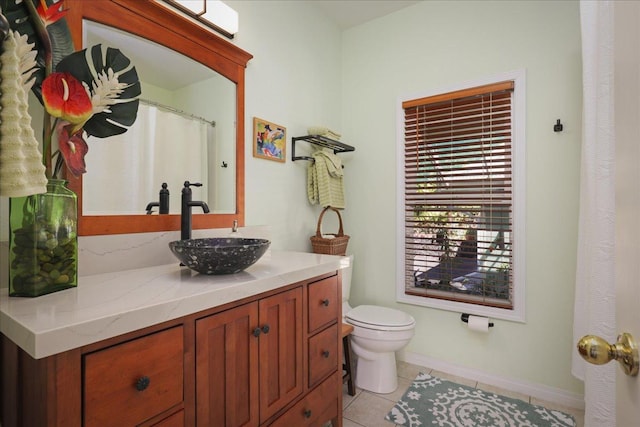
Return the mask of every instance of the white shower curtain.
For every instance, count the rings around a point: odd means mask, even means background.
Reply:
[[[616,340],[614,262],[615,208],[614,156],[613,61],[613,6],[612,2],[583,0],[580,4],[583,64],[583,129],[578,250],[574,313],[573,346],[583,336],[589,334],[598,335],[612,342]],[[585,427],[615,427],[615,364],[600,366],[590,365],[573,350],[572,374],[585,381]]]
[[[183,116],[152,106],[140,103],[136,122],[123,134],[104,139],[91,138],[88,142],[90,148],[87,158],[87,173],[84,178],[83,205],[86,214],[102,214],[109,213],[142,214],[148,202],[157,202],[162,182],[167,182],[171,196],[171,213],[180,213],[180,196],[184,181],[208,183],[207,161],[209,148],[207,129],[210,125],[200,120]],[[193,187],[193,200],[207,200],[201,196],[203,190]],[[158,207],[153,210],[158,213]]]

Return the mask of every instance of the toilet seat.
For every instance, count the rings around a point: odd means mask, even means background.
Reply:
[[[367,329],[383,331],[403,331],[415,328],[415,321],[412,316],[399,310],[385,307],[368,305],[361,305],[349,311],[345,316],[346,319],[349,324]]]

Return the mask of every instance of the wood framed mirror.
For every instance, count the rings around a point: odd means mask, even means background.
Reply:
[[[235,98],[235,115],[235,209],[230,212],[202,214],[194,212],[192,222],[194,229],[231,227],[233,220],[237,220],[239,225],[244,225],[244,103],[245,87],[244,76],[246,65],[253,56],[171,9],[153,0],[64,0],[68,11],[66,18],[77,50],[83,48],[83,22],[91,21],[106,26],[143,38],[189,57],[225,77],[236,85]],[[144,205],[152,200],[140,200],[140,214],[120,214],[86,215],[83,208],[83,179],[68,175],[69,187],[78,195],[78,234],[83,236],[180,230],[180,214],[148,215],[144,213]],[[171,188],[172,204],[179,204],[181,188]],[[110,188],[107,182],[102,192],[127,192],[128,188]],[[92,141],[90,137],[87,142],[91,151]],[[123,50],[123,46],[111,46]],[[88,165],[87,174],[92,173]],[[116,167],[113,173],[118,173]]]

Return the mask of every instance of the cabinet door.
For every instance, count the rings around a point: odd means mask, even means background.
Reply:
[[[196,321],[196,412],[197,426],[220,426],[233,427],[258,425],[258,337],[254,336],[253,330],[258,323],[258,303],[254,302]]]
[[[303,319],[302,288],[300,287],[263,299],[259,301],[259,321],[263,332],[260,336],[260,421],[264,422],[296,397],[303,392],[303,361],[302,338]]]

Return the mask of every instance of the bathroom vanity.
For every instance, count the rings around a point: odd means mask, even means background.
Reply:
[[[80,277],[78,287],[33,299],[8,298],[6,288],[0,292],[0,379],[0,422],[3,427],[24,426],[102,426],[318,426],[330,420],[336,426],[342,426],[342,367],[340,327],[341,309],[341,270],[349,259],[326,255],[271,251],[246,271],[232,275],[216,276],[200,275],[176,264]]]

